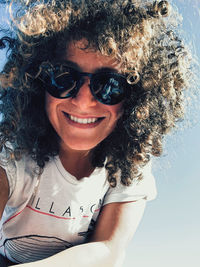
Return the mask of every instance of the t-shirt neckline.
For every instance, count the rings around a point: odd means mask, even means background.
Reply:
[[[103,166],[102,168],[96,167],[92,173],[91,173],[89,177],[84,177],[78,180],[76,177],[71,174],[65,169],[58,155],[58,156],[54,157],[54,162],[58,170],[64,178],[70,182],[70,183],[75,184],[80,184],[84,183],[89,182],[95,179],[95,177],[97,178],[98,176],[102,174],[103,176],[103,171],[105,176],[105,169]]]

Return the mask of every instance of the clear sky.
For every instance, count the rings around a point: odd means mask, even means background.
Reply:
[[[192,115],[192,125],[170,135],[167,139],[163,156],[158,160],[154,164],[153,172],[156,178],[158,195],[155,201],[148,202],[143,219],[128,249],[124,267],[199,267],[200,265],[200,169],[200,157],[199,153],[200,149],[200,111],[195,109],[191,103],[190,117]],[[183,27],[186,39],[192,48],[193,54],[200,58],[200,0],[175,0],[171,2],[176,4],[183,17]],[[5,18],[5,13],[0,10],[0,19]],[[3,60],[3,55],[0,51],[0,65]]]

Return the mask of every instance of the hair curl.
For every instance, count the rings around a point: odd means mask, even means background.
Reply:
[[[17,159],[19,154],[28,153],[42,169],[49,158],[59,153],[59,139],[48,119],[44,107],[44,98],[45,94],[37,80],[31,80],[27,74],[27,68],[34,73],[42,62],[47,60],[51,61],[60,54],[69,42],[84,39],[88,41],[88,47],[99,51],[104,55],[112,56],[122,62],[123,72],[129,74],[139,73],[140,79],[129,97],[125,99],[123,116],[119,120],[114,131],[96,147],[93,154],[92,163],[94,167],[102,167],[107,157],[106,168],[108,172],[108,179],[112,187],[116,185],[116,179],[120,170],[122,184],[129,185],[134,178],[142,178],[140,170],[149,160],[151,155],[160,156],[162,152],[162,146],[163,136],[172,129],[177,121],[183,117],[183,90],[188,87],[189,67],[188,53],[177,33],[176,23],[173,19],[174,14],[170,15],[170,7],[167,1],[127,0],[70,0],[32,1],[17,1],[17,7],[13,16],[13,28],[16,34],[14,38],[5,37],[1,39],[0,46],[4,46],[7,41],[10,45],[10,53],[8,59],[0,76],[1,86],[1,98],[0,111],[2,115],[2,120],[0,126],[0,148],[5,147],[8,142],[12,144],[13,154]]]

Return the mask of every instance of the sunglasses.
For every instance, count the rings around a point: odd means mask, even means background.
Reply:
[[[81,87],[84,83],[86,77],[90,77],[90,85],[89,83],[90,90],[95,99],[104,104],[109,105],[114,105],[119,103],[124,100],[130,90],[130,85],[134,83],[128,81],[127,77],[121,74],[107,71],[91,74],[93,73],[80,72],[68,66],[63,64],[59,64],[53,65],[48,62],[44,62],[40,65],[40,69],[37,76],[41,81],[46,91],[52,96],[56,98],[63,99],[72,97],[73,99],[77,95]]]

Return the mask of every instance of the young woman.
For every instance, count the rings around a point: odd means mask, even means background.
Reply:
[[[186,52],[181,40],[174,34],[172,22],[167,18],[169,7],[167,1],[106,1],[98,0],[62,1],[18,1],[14,8],[12,37],[5,36],[1,40],[1,46],[9,45],[9,55],[0,77],[1,85],[1,108],[2,118],[0,128],[1,165],[0,172],[0,199],[1,233],[0,244],[1,266],[23,263],[23,266],[93,266],[122,266],[125,249],[132,237],[142,216],[146,201],[154,198],[156,194],[154,178],[151,173],[151,155],[158,156],[162,153],[162,138],[183,114],[183,89],[187,87],[187,74],[189,69]]]

